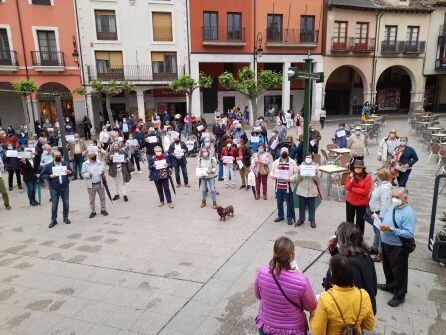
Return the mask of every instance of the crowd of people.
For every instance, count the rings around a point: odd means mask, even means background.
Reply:
[[[301,226],[305,224],[307,209],[309,226],[316,229],[316,209],[322,198],[319,186],[320,178],[319,164],[315,160],[323,136],[313,123],[309,127],[309,146],[305,149],[302,136],[304,120],[298,112],[290,123],[288,113],[280,113],[270,135],[264,117],[258,117],[251,129],[247,125],[250,110],[235,109],[228,113],[215,112],[215,126],[209,128],[204,120],[186,116],[155,113],[147,123],[133,115],[118,122],[104,124],[97,140],[91,140],[85,129],[86,139],[66,128],[66,144],[65,148],[57,126],[50,127],[44,123],[36,137],[30,137],[23,131],[0,131],[0,165],[4,165],[8,175],[8,190],[13,191],[14,174],[19,190],[25,183],[30,206],[39,206],[41,188],[48,188],[52,206],[49,229],[57,225],[59,197],[63,205],[63,222],[69,225],[69,183],[78,179],[84,180],[89,197],[91,220],[96,216],[96,194],[100,201],[100,214],[107,217],[106,200],[107,195],[114,201],[130,201],[127,186],[134,173],[142,173],[143,162],[147,162],[149,180],[154,183],[159,197],[159,207],[175,208],[172,193],[182,186],[189,188],[188,157],[194,156],[197,161],[195,176],[199,181],[202,208],[206,207],[209,196],[214,210],[218,204],[217,181],[223,181],[224,188],[235,188],[238,183],[241,190],[252,191],[255,200],[268,200],[268,177],[273,181],[277,213],[276,222],[286,221],[290,225]],[[350,171],[345,181],[346,199],[346,222],[340,225],[335,236],[327,243],[332,257],[324,285],[326,291],[317,300],[307,277],[297,269],[293,243],[285,237],[275,242],[273,258],[268,266],[262,267],[256,275],[255,293],[260,302],[257,324],[260,334],[304,334],[307,324],[304,311],[311,312],[310,327],[315,334],[342,334],[342,329],[350,326],[368,330],[373,328],[376,311],[375,295],[378,289],[393,293],[388,305],[395,307],[404,302],[407,289],[409,254],[412,250],[416,216],[408,201],[407,181],[413,166],[418,160],[415,150],[408,146],[408,137],[398,137],[394,128],[379,144],[378,160],[383,166],[373,175],[367,171],[364,161],[366,142],[360,128],[351,129],[340,123],[332,140],[338,148],[349,148],[353,158],[349,164]],[[377,284],[374,262],[382,262],[386,283]],[[366,245],[363,238],[366,228],[365,222],[370,224],[374,238],[372,248]],[[11,209],[6,187],[0,177],[0,189],[6,209]],[[319,121],[323,129],[326,113]],[[299,217],[295,218],[295,207],[299,207]],[[114,187],[112,193],[109,188],[109,180]],[[90,128],[89,120],[85,120],[85,127]],[[298,203],[294,203],[294,193]]]

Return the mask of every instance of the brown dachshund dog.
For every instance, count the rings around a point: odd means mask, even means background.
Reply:
[[[217,206],[216,210],[217,210],[218,215],[220,216],[220,220],[226,221],[225,220],[226,216],[234,216],[234,209],[231,205],[224,208],[221,206]]]

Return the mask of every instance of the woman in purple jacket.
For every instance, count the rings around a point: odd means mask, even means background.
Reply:
[[[260,335],[278,334],[285,335],[306,335],[308,327],[305,311],[311,312],[315,310],[317,304],[317,300],[310,283],[308,279],[303,273],[299,271],[295,259],[295,251],[293,242],[289,239],[285,237],[281,237],[275,241],[273,257],[268,266],[264,266],[260,267],[257,273],[255,283],[255,295],[260,302],[258,315],[256,319],[256,326],[259,330]]]

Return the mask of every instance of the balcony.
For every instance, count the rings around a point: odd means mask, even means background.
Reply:
[[[89,81],[98,80],[110,81],[111,80],[126,80],[140,82],[148,82],[163,83],[167,84],[178,78],[178,73],[165,72],[159,73],[154,73],[150,65],[127,65],[123,66],[117,66],[104,68],[103,66],[87,66]]]
[[[246,45],[245,36],[245,27],[223,27],[202,27],[202,46],[237,46],[241,47]]]
[[[97,31],[97,40],[116,40],[118,39],[117,34],[117,32],[102,31],[104,32]]]
[[[289,29],[285,29],[282,31],[275,29],[266,29],[266,46],[269,47],[283,48],[290,47],[302,47],[313,48],[318,46],[318,42],[319,30],[311,30]]]
[[[0,50],[0,72],[13,72],[18,70],[17,52],[9,50]]]
[[[436,59],[435,64],[435,70],[440,70],[445,71],[446,69],[446,58],[442,58],[440,59]]]
[[[375,38],[361,39],[353,37],[345,39],[344,41],[340,41],[340,38],[337,36],[332,38],[332,46],[331,48],[332,52],[347,52],[362,53],[366,53],[373,52],[375,48]]]
[[[59,72],[64,71],[65,64],[64,61],[64,53],[59,51],[31,51],[32,61],[33,66],[36,71],[49,72]]]
[[[401,53],[408,54],[419,54],[425,52],[425,41],[382,41],[381,48],[381,53],[386,54],[397,54]]]

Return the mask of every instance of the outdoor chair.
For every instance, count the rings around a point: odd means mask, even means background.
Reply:
[[[374,139],[377,145],[379,142],[379,135],[378,130],[374,129],[372,129],[368,134],[369,139]]]
[[[334,164],[335,160],[336,160],[337,156],[332,154],[327,153],[327,151],[323,149],[321,149],[322,157],[323,155],[324,160],[323,164],[325,165],[330,164]]]
[[[328,193],[328,197],[330,194],[330,190],[332,185],[336,186],[337,191],[338,195],[338,201],[341,202],[341,193],[340,191],[341,187],[344,187],[344,194],[345,192],[345,184],[347,177],[348,179],[349,173],[347,172],[344,173],[339,175],[331,176],[330,175],[328,176],[329,180]]]
[[[438,160],[437,164],[440,164],[441,161],[441,157],[439,153],[440,152],[442,148],[440,144],[437,142],[432,142],[430,145],[430,150],[431,150],[427,163],[429,163],[430,159],[433,157],[437,158]]]
[[[443,148],[439,151],[438,155],[439,153],[441,165],[437,171],[435,175],[438,175],[443,166],[446,165],[446,149],[444,148]]]
[[[423,148],[428,151],[432,142],[433,142],[433,138],[431,132],[426,130],[422,135]]]
[[[327,143],[326,148],[328,152],[329,150],[337,148],[337,145],[333,143],[334,144],[328,144]]]
[[[341,167],[349,168],[349,166],[353,158],[351,155],[342,155],[338,157],[337,161],[337,165]]]
[[[313,157],[313,162],[319,165],[321,165],[322,158],[320,154],[314,154]]]

